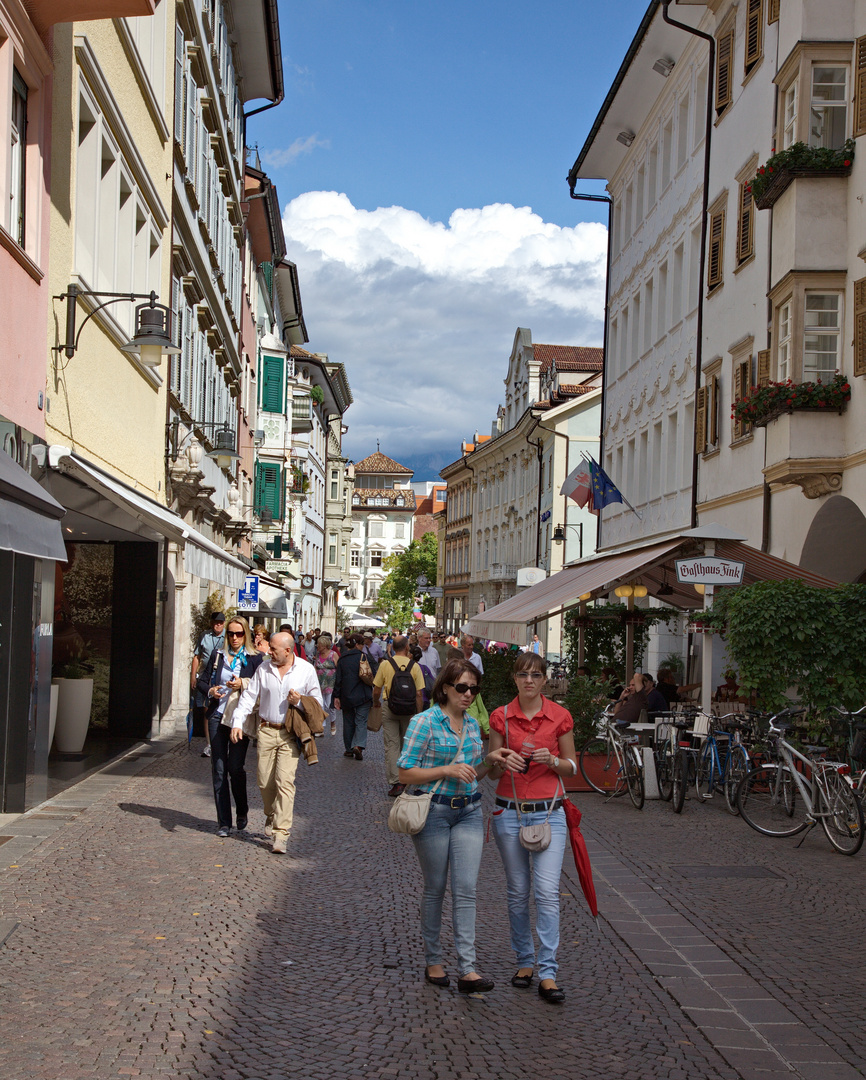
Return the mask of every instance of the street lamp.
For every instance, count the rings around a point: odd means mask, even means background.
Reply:
[[[583,555],[583,523],[561,525],[555,525],[552,539],[554,543],[561,544],[565,541],[565,529],[575,529],[578,531],[579,543],[579,558],[582,559]]]
[[[210,422],[191,420],[192,428],[211,429],[216,429],[214,439],[214,447],[206,456],[217,461],[220,468],[228,468],[233,460],[240,460],[240,455],[236,450],[236,436],[227,421],[217,422]],[[184,442],[195,433],[191,429],[179,442],[179,434],[180,420],[176,417],[171,424],[172,456],[176,459]]]
[[[168,307],[157,302],[158,296],[154,290],[147,294],[103,292],[82,289],[74,284],[70,284],[65,293],[54,298],[67,302],[66,340],[63,344],[53,347],[56,352],[65,352],[66,358],[72,358],[77,350],[84,325],[98,312],[111,304],[124,301],[144,300],[148,303],[137,305],[135,312],[135,332],[133,338],[120,348],[124,351],[137,356],[142,366],[153,369],[159,367],[163,356],[179,354],[181,350],[173,344],[171,337],[171,313]],[[80,296],[107,298],[90,311],[76,332],[77,299]]]

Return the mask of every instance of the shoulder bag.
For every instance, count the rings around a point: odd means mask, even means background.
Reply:
[[[551,843],[552,835],[549,821],[559,790],[559,786],[550,801],[550,806],[545,820],[541,823],[529,825],[523,825],[520,813],[520,803],[517,797],[513,771],[510,774],[515,806],[519,827],[519,841],[522,847],[531,852],[539,852],[545,850]],[[507,704],[504,711],[505,737],[505,744],[508,748]],[[561,777],[557,778],[561,785]]]
[[[435,790],[444,781],[444,777],[435,783],[430,791],[414,795],[406,791],[397,796],[388,817],[388,827],[392,832],[413,835],[421,831],[426,823]],[[456,753],[449,764],[454,764],[460,755],[465,737],[467,725],[464,717],[463,729]]]
[[[366,655],[362,653],[359,666],[359,678],[366,686],[372,686],[374,682],[374,674],[370,663]]]

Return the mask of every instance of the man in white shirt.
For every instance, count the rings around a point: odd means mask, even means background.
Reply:
[[[438,652],[432,644],[432,636],[429,630],[424,630],[419,633],[418,642],[420,648],[422,652],[421,663],[426,665],[435,679],[437,676],[441,667],[441,659]]]
[[[461,644],[463,657],[474,665],[478,669],[479,673],[483,675],[484,671],[480,655],[474,651],[474,643],[475,639],[470,635],[462,635]]]
[[[286,631],[271,636],[269,655],[259,666],[240,698],[232,717],[231,741],[236,743],[243,735],[243,724],[258,702],[259,716],[257,780],[262,796],[266,818],[265,834],[273,837],[272,853],[285,854],[292,824],[296,772],[301,749],[285,724],[288,705],[302,707],[301,696],[309,696],[324,705],[317,675],[312,664],[296,655],[294,636]]]
[[[384,648],[378,638],[370,632],[364,633],[365,643],[365,651],[375,660],[378,665],[385,656]]]

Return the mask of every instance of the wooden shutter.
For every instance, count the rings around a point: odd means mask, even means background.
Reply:
[[[778,21],[780,16],[780,0],[768,0],[767,9],[767,22],[770,24]]]
[[[734,380],[733,401],[734,403],[743,396],[743,364],[736,364],[734,370]],[[744,433],[744,426],[743,422],[735,418],[733,425],[733,433],[735,439],[742,437]]]
[[[866,278],[854,281],[854,376],[866,375]]]
[[[283,384],[282,375],[284,363],[280,357],[264,356],[262,360],[262,374],[261,387],[262,411],[274,413],[283,413]]]
[[[723,256],[725,211],[723,207],[710,215],[708,273],[707,286],[710,291],[721,284],[723,276]]]
[[[866,134],[866,36],[857,39],[855,47],[855,86],[854,109],[854,137]]]
[[[718,375],[712,375],[707,399],[708,417],[708,440],[711,447],[715,448],[719,441],[719,418],[720,380]]]
[[[761,57],[763,42],[763,0],[748,0],[744,66],[747,73]]]
[[[749,183],[745,180],[739,187],[739,213],[738,220],[737,253],[738,263],[742,263],[753,255],[754,247],[754,206]]]
[[[696,393],[695,418],[695,453],[700,454],[706,450],[707,418],[707,387],[700,387]]]
[[[759,387],[768,386],[770,379],[770,358],[771,354],[769,349],[764,349],[757,352],[757,384]]]
[[[717,47],[716,98],[715,105],[717,113],[721,113],[732,102],[732,67],[734,40],[734,32],[733,28],[718,39]]]
[[[256,514],[261,514],[262,510],[269,509],[276,520],[282,520],[282,499],[281,468],[278,464],[260,462],[256,464],[254,501]]]

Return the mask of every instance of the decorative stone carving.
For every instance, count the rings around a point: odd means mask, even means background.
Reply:
[[[814,499],[824,495],[833,494],[839,492],[842,486],[842,474],[838,472],[829,472],[825,473],[813,473],[790,476],[791,481],[799,485],[807,498]]]

